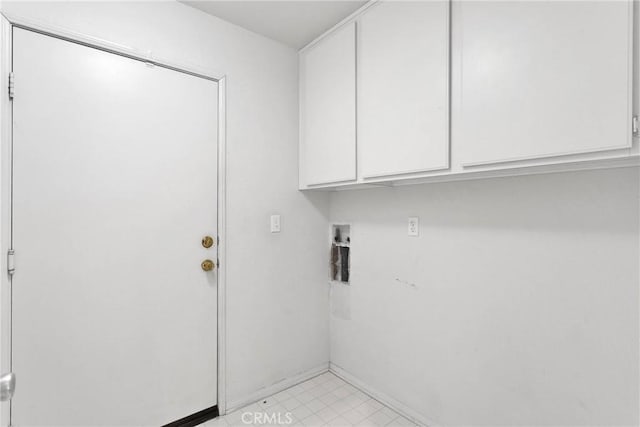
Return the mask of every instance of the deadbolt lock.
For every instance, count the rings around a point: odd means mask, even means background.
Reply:
[[[206,272],[211,271],[214,269],[215,265],[213,261],[209,259],[205,259],[201,264],[201,266],[202,270]]]
[[[208,248],[212,247],[214,243],[214,239],[210,236],[206,236],[202,238],[202,245],[204,248]]]

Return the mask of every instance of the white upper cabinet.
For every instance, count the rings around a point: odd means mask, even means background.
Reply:
[[[381,1],[367,9],[358,19],[358,148],[362,178],[371,178],[444,169],[449,167],[449,18],[450,6],[448,1]]]
[[[300,175],[301,187],[356,180],[356,94],[355,23],[349,23],[314,44],[300,54],[300,72],[301,138],[300,155],[301,171]]]
[[[460,101],[460,135],[453,142],[459,149],[462,165],[470,166],[626,148],[631,147],[632,43],[632,5],[630,1],[465,1],[453,17],[460,20],[461,53],[461,80]]]
[[[408,182],[423,182],[485,176],[548,172],[595,168],[640,165],[640,144],[632,137],[634,81],[633,66],[634,9],[632,0],[565,1],[561,0],[417,0],[382,0],[370,2],[343,23],[300,51],[300,188],[329,188]]]

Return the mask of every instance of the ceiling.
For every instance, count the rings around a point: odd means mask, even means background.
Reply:
[[[252,1],[238,0],[233,1],[201,0],[177,0],[183,3],[237,25],[295,48],[301,48],[349,15],[367,2],[365,1],[342,0],[338,1],[327,0],[323,1],[313,0],[284,0],[279,1],[267,0]]]

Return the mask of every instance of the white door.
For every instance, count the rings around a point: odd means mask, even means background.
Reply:
[[[364,178],[369,178],[449,168],[449,1],[381,1],[369,8],[358,21],[358,148],[361,154],[361,171]]]
[[[217,237],[217,83],[26,30],[14,29],[13,69],[16,80],[13,137],[13,242],[16,270],[13,279],[13,370],[19,380],[11,409],[12,426],[160,426],[217,404],[217,271],[205,272],[200,267],[204,259],[216,260],[217,245],[205,250],[200,240],[206,235]]]

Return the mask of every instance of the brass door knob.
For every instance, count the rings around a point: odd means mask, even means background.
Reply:
[[[202,238],[202,245],[204,248],[208,248],[212,247],[214,243],[214,239],[210,236],[206,236]]]
[[[213,261],[209,259],[205,259],[207,260],[202,261],[201,266],[202,270],[206,272],[211,271],[215,268],[215,265]]]

